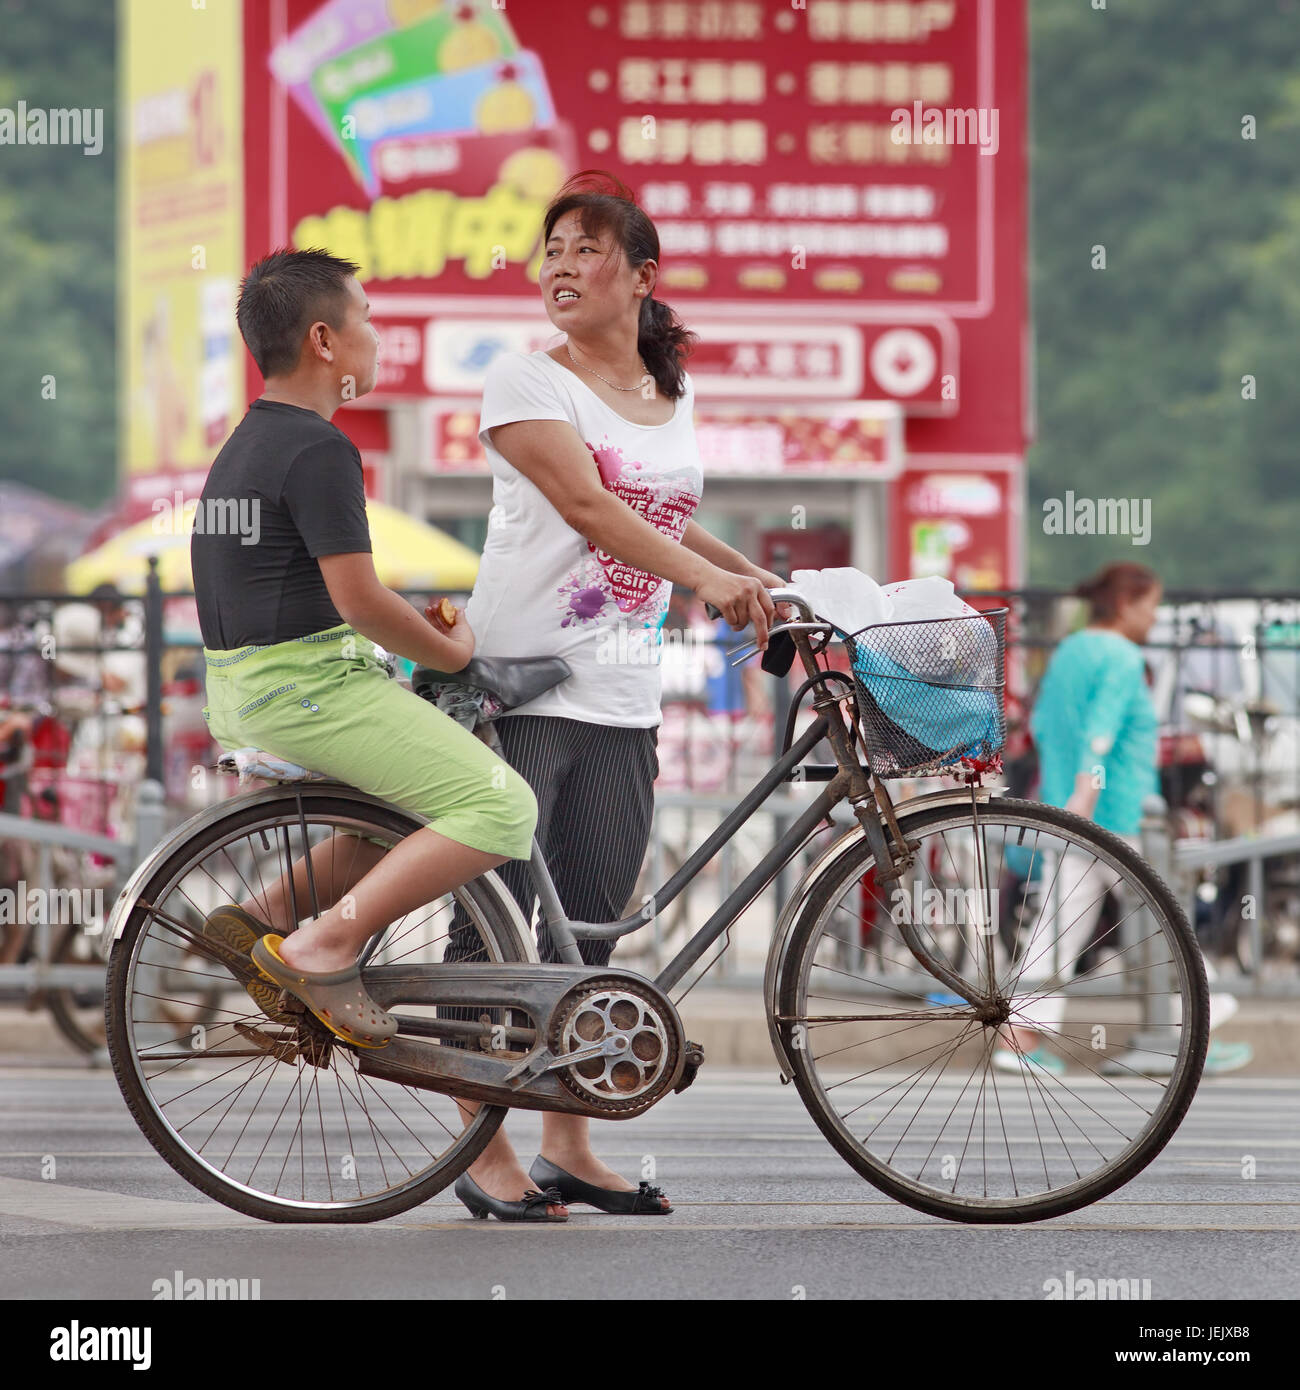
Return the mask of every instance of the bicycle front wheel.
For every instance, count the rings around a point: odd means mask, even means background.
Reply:
[[[1208,1039],[1208,993],[1203,961],[1185,915],[1162,880],[1127,842],[1070,813],[1035,803],[999,798],[986,803],[922,808],[900,822],[906,837],[920,846],[909,874],[888,892],[876,884],[871,850],[855,836],[818,876],[794,925],[777,995],[779,1029],[802,1100],[829,1141],[862,1177],[909,1206],[969,1224],[1032,1221],[1063,1215],[1104,1197],[1134,1177],[1162,1150],[1185,1114],[1199,1081]],[[982,1012],[922,968],[898,929],[911,922],[927,951],[993,1006]],[[860,951],[864,912],[892,932],[873,954]],[[1101,905],[1114,892],[1119,910],[1103,919]]]
[[[311,1017],[268,1018],[217,953],[205,953],[201,927],[207,915],[224,903],[283,903],[294,890],[291,867],[310,851],[317,905],[322,910],[356,882],[366,854],[372,859],[420,827],[414,818],[341,786],[292,795],[254,796],[179,844],[144,879],[109,961],[106,1002],[109,1053],[120,1087],[138,1126],[166,1161],[199,1190],[237,1210],[269,1221],[339,1223],[375,1221],[408,1209],[442,1190],[472,1163],[505,1119],[505,1107],[483,1105],[466,1125],[452,1097],[363,1073],[354,1048],[328,1038]],[[453,960],[527,961],[529,950],[497,877],[488,874],[392,923],[370,947],[367,965],[435,964]],[[178,1026],[178,1012],[197,995],[208,1003],[216,992],[208,1023]],[[311,915],[305,893],[287,909],[294,923]]]

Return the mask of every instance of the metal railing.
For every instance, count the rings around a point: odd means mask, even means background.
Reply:
[[[49,854],[56,848],[97,855],[113,863],[113,873],[106,904],[109,908],[140,859],[149,853],[162,836],[165,819],[163,789],[157,782],[147,781],[140,787],[136,802],[133,840],[114,839],[60,824],[0,813],[0,841],[15,840],[36,846],[36,887],[44,894],[78,890],[54,888]],[[34,950],[27,961],[0,965],[0,988],[19,988],[30,994],[49,988],[102,988],[105,965],[55,963],[54,931],[70,924],[52,920],[53,913],[43,910],[32,925]],[[108,915],[107,911],[85,932],[98,938],[105,952],[109,944],[103,936]],[[13,926],[27,925],[17,920]]]
[[[790,688],[788,681],[762,677],[769,708],[754,717],[733,719],[737,687],[720,684],[665,702],[665,724],[661,734],[661,780],[647,875],[660,884],[685,846],[677,842],[674,818],[722,817],[753,778],[750,770],[769,764]],[[1261,595],[1185,590],[1165,593],[1166,635],[1151,645],[1156,654],[1169,652],[1175,674],[1196,666],[1196,679],[1242,689],[1254,699],[1285,703],[1300,687],[1300,593]],[[177,774],[192,771],[175,752],[169,767],[163,672],[187,651],[199,655],[201,641],[167,636],[163,620],[166,602],[187,596],[163,593],[154,568],[149,573],[143,598],[126,600],[141,607],[138,627],[147,674],[145,784],[160,788],[157,801],[145,797],[137,808],[133,842],[108,841],[126,870],[171,827],[197,809],[176,794]],[[1265,863],[1300,853],[1300,833],[1227,834],[1225,778],[1212,785],[1213,841],[1178,840],[1167,852],[1167,876],[1182,899],[1195,909],[1196,874],[1246,864],[1249,890],[1260,910],[1245,922],[1252,960],[1259,964],[1267,943]],[[1027,707],[1051,651],[1068,632],[1067,595],[1046,590],[968,594],[977,604],[1009,603],[1013,610],[1007,634],[1009,692]],[[712,978],[742,985],[757,980],[771,923],[792,886],[789,870],[756,902],[738,928],[741,949],[726,953]],[[0,837],[109,855],[85,832],[19,817],[2,817]],[[1292,783],[1300,805],[1300,741],[1291,741],[1265,770],[1261,752],[1247,769],[1247,784],[1259,810],[1265,777]],[[675,757],[663,743],[674,728],[683,728],[684,761],[697,773],[702,761],[691,754],[703,736],[711,749],[713,777],[673,788],[668,775]],[[715,873],[690,887],[679,900],[682,910],[694,917],[702,894],[725,893],[743,874],[732,867],[740,846],[722,852]],[[760,810],[747,830],[764,831],[765,849],[802,805],[793,792]],[[1218,987],[1243,993],[1295,995],[1297,980],[1256,973],[1225,978]],[[58,603],[87,601],[63,595],[0,595],[0,605],[49,611]],[[742,640],[741,634],[697,635],[694,642],[716,647],[715,675]],[[1241,731],[1207,730],[1200,735],[1214,764],[1219,746],[1235,741],[1241,753]],[[0,966],[0,981],[48,979],[37,967]],[[647,927],[645,952],[660,958],[665,940],[664,923]],[[1239,628],[1244,621],[1249,641],[1227,636],[1230,609]],[[213,776],[208,796],[230,794],[236,789]],[[1252,717],[1256,735],[1268,720],[1257,708]],[[216,745],[209,745],[200,765],[215,762]],[[630,958],[641,933],[621,948]],[[12,643],[0,656],[16,654]],[[751,678],[750,695],[761,686]]]
[[[1246,895],[1252,910],[1240,914],[1240,924],[1247,931],[1249,959],[1255,964],[1253,970],[1219,974],[1214,980],[1213,989],[1241,996],[1268,998],[1300,998],[1300,975],[1293,966],[1289,973],[1269,972],[1264,936],[1271,923],[1264,864],[1269,860],[1300,860],[1300,831],[1281,835],[1242,836],[1220,841],[1183,840],[1174,842],[1158,832],[1143,834],[1142,853],[1178,895],[1191,922],[1196,922],[1198,881],[1202,871],[1242,864],[1247,866]]]

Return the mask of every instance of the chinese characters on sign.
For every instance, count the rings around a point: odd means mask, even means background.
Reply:
[[[331,0],[314,8],[290,2],[291,26],[270,51],[269,69],[333,153],[338,178],[321,185],[317,160],[285,171],[293,189],[290,234],[297,245],[324,244],[361,262],[367,282],[432,284],[441,293],[524,293],[537,279],[537,237],[544,205],[570,172],[579,167],[613,166],[631,180],[660,233],[666,293],[716,299],[933,304],[976,300],[981,229],[973,229],[981,151],[926,128],[902,140],[896,112],[974,111],[992,85],[977,26],[988,0],[809,0],[805,9],[772,0],[637,0],[572,7],[561,25],[547,4],[386,5],[377,0]]]

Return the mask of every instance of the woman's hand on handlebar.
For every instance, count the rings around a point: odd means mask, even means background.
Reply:
[[[756,643],[760,650],[766,650],[769,628],[776,616],[775,607],[762,580],[754,577],[735,574],[714,567],[707,580],[697,588],[697,594],[705,603],[717,608],[732,628],[739,631],[752,623]]]
[[[755,570],[756,577],[770,590],[788,588],[790,583],[779,575],[763,570]],[[800,616],[799,611],[793,603],[783,602],[776,606],[776,614],[780,621],[796,621]]]

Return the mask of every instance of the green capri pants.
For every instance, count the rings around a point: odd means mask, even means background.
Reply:
[[[525,780],[473,735],[427,701],[391,680],[371,641],[346,624],[285,642],[226,651],[205,649],[207,703],[203,712],[212,736],[228,751],[252,746],[344,782],[426,818],[437,833],[471,848],[515,859],[528,859],[537,818],[536,798]]]

